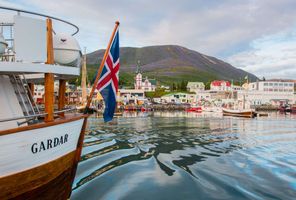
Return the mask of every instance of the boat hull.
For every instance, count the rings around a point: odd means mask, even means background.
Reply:
[[[186,112],[202,112],[202,108],[200,107],[191,107],[187,109],[186,108]]]
[[[0,164],[0,199],[66,199],[70,197],[72,183],[74,179],[77,166],[80,157],[86,123],[86,116],[80,115],[73,117],[59,120],[49,123],[44,123],[40,126],[36,125],[33,129],[25,130],[26,126],[19,129],[22,131],[4,131],[0,132],[0,159],[5,162]]]
[[[238,117],[253,118],[255,116],[255,112],[254,111],[250,109],[246,110],[237,110],[223,109],[222,112],[223,110],[223,115],[226,116],[233,116]]]

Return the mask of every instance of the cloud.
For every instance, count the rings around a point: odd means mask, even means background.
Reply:
[[[296,29],[292,29],[287,31],[276,34],[263,37],[253,41],[251,44],[251,49],[246,51],[235,54],[229,57],[227,60],[234,65],[240,67],[245,70],[255,74],[260,77],[275,78],[279,78],[279,77],[295,79],[296,75],[296,53]]]
[[[181,1],[175,0],[136,0],[77,0],[73,1],[69,0],[53,0],[49,1],[31,0],[19,0],[15,2],[0,0],[1,5],[10,4],[16,5],[21,8],[45,13],[69,20],[80,27],[80,32],[77,36],[82,46],[87,46],[89,52],[106,47],[115,21],[118,20],[122,23],[120,28],[121,46],[135,46],[139,47],[144,46],[168,44],[177,44],[200,52],[206,54],[233,61],[239,59],[238,54],[245,57],[253,54],[255,52],[249,51],[252,47],[254,41],[283,31],[288,32],[292,27],[296,25],[296,12],[295,14],[296,1],[292,0],[247,0],[243,1],[231,0],[227,0],[223,1],[217,0],[206,1],[202,0],[185,0]],[[268,59],[260,55],[256,54],[257,60]],[[62,31],[73,31],[57,26]]]

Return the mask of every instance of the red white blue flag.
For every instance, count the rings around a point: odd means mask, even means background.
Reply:
[[[119,76],[119,69],[120,65],[119,60],[119,32],[118,27],[114,36],[113,40],[104,65],[98,84],[96,88],[101,94],[104,100],[105,104],[105,108],[103,116],[105,122],[111,121],[113,118],[116,107],[116,101],[118,88]]]

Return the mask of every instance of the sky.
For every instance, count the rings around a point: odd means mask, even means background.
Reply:
[[[228,62],[234,66],[255,74],[260,78],[279,78],[296,79],[296,0],[290,0],[49,0],[45,1],[39,0],[0,0],[0,5],[19,8],[55,16],[69,21],[75,24],[80,28],[80,32],[76,36],[82,48],[87,46],[87,53],[100,49],[106,48],[108,42],[116,20],[120,20],[120,46],[138,47],[169,44],[183,46],[207,55],[213,56]],[[73,28],[56,23],[56,32],[72,33]],[[6,17],[0,12],[0,20]]]

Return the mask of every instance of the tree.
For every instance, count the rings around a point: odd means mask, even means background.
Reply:
[[[172,82],[171,91],[175,91],[176,90],[176,86],[174,82],[173,84]]]
[[[187,85],[188,81],[186,81],[182,80],[180,87],[180,90],[185,91],[187,90]]]
[[[211,81],[209,81],[205,83],[205,89],[208,90],[210,89]]]

